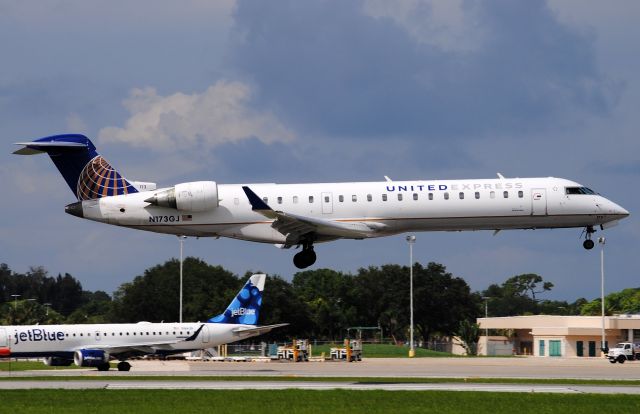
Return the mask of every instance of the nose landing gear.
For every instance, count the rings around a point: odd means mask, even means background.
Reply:
[[[585,235],[586,239],[583,243],[583,247],[587,250],[592,250],[595,244],[593,240],[591,239],[592,235],[596,230],[592,227],[594,226],[587,226],[585,230],[586,236]]]
[[[296,267],[300,269],[306,268],[314,264],[316,261],[317,256],[313,248],[313,243],[304,243],[303,246],[303,250],[295,255],[294,254],[293,262]]]

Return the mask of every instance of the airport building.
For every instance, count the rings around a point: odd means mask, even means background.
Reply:
[[[478,354],[483,355],[503,355],[507,354],[526,355],[545,357],[592,357],[601,356],[602,320],[601,316],[575,316],[533,315],[526,316],[478,318],[477,322],[481,329],[481,336],[478,346]],[[640,315],[616,315],[614,316],[605,316],[604,325],[605,330],[606,346],[611,347],[620,342],[640,342]],[[485,329],[494,334],[497,329],[502,336],[484,336]]]

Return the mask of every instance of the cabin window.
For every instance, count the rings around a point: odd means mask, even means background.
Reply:
[[[282,197],[277,197],[277,202],[278,204],[282,204]]]
[[[121,336],[123,336],[123,333],[121,332],[118,334]]]
[[[382,201],[387,201],[387,194],[382,194]]]
[[[464,192],[460,192],[459,194],[459,198],[462,199],[464,199]]]
[[[417,193],[413,193],[413,200],[418,200],[418,195]]]
[[[357,202],[357,197],[356,195],[352,195],[352,202]]]
[[[324,202],[327,203],[329,203],[330,199],[330,198],[329,196],[325,196],[324,198]]]
[[[129,336],[129,332],[126,332],[126,336]]]
[[[371,194],[367,194],[367,201],[370,202],[372,201],[372,196]]]
[[[341,202],[344,202],[344,197],[343,195],[339,195],[338,199],[340,203]]]
[[[506,198],[508,198],[508,191],[504,191],[503,193],[503,197]]]
[[[480,194],[479,192],[475,192],[475,199],[480,199]]]
[[[309,196],[309,203],[313,203],[314,202],[314,198],[313,196]]]
[[[133,332],[134,337],[136,335],[138,334],[135,332]]]
[[[429,193],[428,195],[428,199],[431,200],[433,200],[433,193]]]
[[[495,199],[495,191],[491,191],[490,193],[490,197],[491,199]]]
[[[398,201],[402,201],[403,199],[403,195],[400,193],[397,194]]]
[[[519,198],[523,198],[523,191],[518,191],[518,196]]]
[[[449,194],[450,193],[446,192],[444,194],[444,199],[447,200],[449,199]]]
[[[234,205],[239,205],[239,198],[235,197],[237,198],[234,198]]]
[[[76,337],[76,335],[77,334],[73,333],[73,337]]]
[[[296,204],[298,203],[298,196],[293,196],[293,203]]]
[[[81,338],[83,335],[83,333],[80,333]]]

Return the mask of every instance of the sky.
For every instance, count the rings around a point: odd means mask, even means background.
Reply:
[[[640,177],[640,3],[634,0],[490,0],[360,0],[254,1],[234,0],[136,1],[50,0],[42,2],[0,0],[0,186],[0,260],[17,272],[27,272],[31,266],[44,266],[52,275],[69,272],[87,289],[111,292],[152,266],[179,256],[178,238],[85,221],[64,213],[64,206],[76,200],[47,156],[13,156],[14,143],[60,133],[82,133],[91,138],[103,156],[129,179],[156,182],[160,187],[201,179],[223,183],[274,182],[379,181],[386,175],[395,180],[493,178],[499,172],[508,177],[564,177],[584,184],[631,211],[631,216],[605,232],[606,292],[640,286],[640,195],[638,184]],[[600,295],[600,248],[584,251],[579,228],[499,232],[418,233],[413,258],[423,263],[438,262],[478,291],[520,273],[538,273],[556,286],[545,298],[560,299],[594,298]],[[293,252],[269,245],[225,239],[186,239],[184,253],[224,267],[239,275],[258,270],[290,279],[297,270],[291,263]],[[389,263],[408,264],[408,247],[403,235],[374,240],[334,242],[315,246],[319,259],[313,267],[355,272],[358,268]]]

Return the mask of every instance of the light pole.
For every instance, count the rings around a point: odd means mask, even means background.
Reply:
[[[598,242],[601,246],[601,253],[600,257],[601,271],[601,313],[602,317],[601,322],[601,333],[602,337],[601,342],[601,351],[604,353],[609,352],[606,346],[605,327],[605,309],[604,286],[604,248],[606,240],[604,236],[598,237]]]
[[[415,243],[416,239],[415,235],[409,235],[405,237],[409,245],[410,257],[409,269],[410,271],[410,344],[409,357],[415,357],[414,338],[414,326],[413,303],[413,244]]]
[[[19,294],[13,294],[9,296],[14,297],[14,310],[17,311],[17,303],[18,297],[22,296]]]
[[[180,276],[179,299],[179,322],[182,323],[182,319],[183,311],[182,312],[183,304],[183,246],[186,236],[180,235],[178,237],[180,244]]]
[[[43,304],[46,308],[46,316],[49,316],[49,308],[51,305],[51,303],[45,303]]]
[[[485,321],[488,317],[488,299],[489,301],[490,297],[482,297],[482,298],[485,302]],[[485,323],[485,336],[487,342],[488,340],[488,328],[486,324]],[[486,321],[484,322],[486,323]]]

